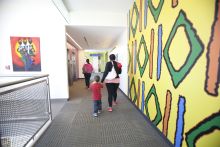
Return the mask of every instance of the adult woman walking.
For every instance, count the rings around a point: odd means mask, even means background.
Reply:
[[[105,81],[108,93],[108,101],[109,105],[108,110],[110,112],[112,112],[112,104],[115,105],[118,103],[116,102],[117,96],[117,90],[119,86],[120,80],[119,74],[121,74],[121,64],[115,61],[115,55],[113,54],[112,53],[109,57],[110,61],[106,63],[105,70],[103,74],[103,76],[101,82],[103,83]]]
[[[85,79],[85,83],[87,87],[88,89],[90,84],[90,79],[92,71],[93,71],[93,67],[91,63],[90,65],[89,59],[86,59],[86,63],[82,66],[84,67],[82,68]]]

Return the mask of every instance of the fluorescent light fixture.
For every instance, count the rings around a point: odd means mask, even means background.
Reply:
[[[106,52],[110,50],[111,49],[85,49],[84,52]]]
[[[85,36],[83,37],[88,47],[89,47],[89,46],[88,42]]]
[[[70,38],[80,49],[84,49],[70,36],[67,32],[66,35],[66,36]]]
[[[117,45],[111,49],[110,52],[111,52],[118,47]]]

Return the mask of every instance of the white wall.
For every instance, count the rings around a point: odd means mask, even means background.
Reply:
[[[82,73],[82,69],[83,65],[85,62],[85,57],[84,50],[78,50],[79,64],[79,69],[78,67],[79,71],[79,78],[84,78],[84,75]]]
[[[114,55],[118,54],[118,60],[122,65],[122,72],[120,76],[120,83],[119,87],[127,96],[128,84],[128,72],[127,74],[128,66],[128,59],[129,61],[128,57],[127,38],[127,31],[125,27],[125,30],[121,36],[120,37],[118,41],[118,45],[117,46],[113,51],[109,53],[109,55],[112,54],[116,54]]]
[[[69,96],[68,88],[67,69],[67,56],[65,34],[65,26],[66,22],[54,4],[51,0],[12,0],[1,0],[0,3],[0,67],[0,75],[22,75],[49,74],[50,84],[50,92],[51,98],[68,98]],[[42,72],[13,72],[10,41],[10,36],[33,37],[40,37],[41,71]],[[11,66],[10,70],[5,69],[6,64]]]

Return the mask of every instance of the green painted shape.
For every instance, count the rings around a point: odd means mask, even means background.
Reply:
[[[155,22],[157,22],[161,11],[163,6],[164,0],[160,0],[159,4],[158,4],[157,8],[155,8],[152,2],[152,0],[148,0],[148,5],[151,12],[153,16]]]
[[[143,35],[142,35],[139,46],[137,55],[137,59],[139,70],[141,77],[142,77],[146,68],[149,57],[149,56],[145,40]],[[139,57],[140,53],[140,50],[143,44],[144,48],[144,50],[145,54],[144,63],[141,67],[141,65]]]
[[[162,116],[159,103],[158,97],[156,91],[156,89],[154,85],[153,84],[146,98],[145,103],[146,114],[150,119],[148,109],[147,105],[148,107],[148,103],[151,97],[151,95],[154,95],[155,105],[156,103],[156,109],[157,113],[153,121],[152,121],[154,125],[155,125],[157,126],[162,119]]]
[[[135,104],[136,100],[137,100],[137,92],[136,92],[136,85],[135,85],[134,77],[132,78],[131,85],[130,85],[130,90],[129,91],[130,91],[130,97],[131,97],[132,102],[134,102]],[[132,91],[131,90],[134,85],[134,98],[132,98],[132,96],[131,93]],[[133,100],[132,99],[133,99]]]
[[[179,87],[178,86],[181,82],[187,76],[199,57],[200,57],[203,51],[203,47],[204,48],[202,43],[198,36],[196,34],[196,29],[195,31],[192,27],[192,25],[188,19],[187,21],[186,14],[183,12],[185,11],[180,10],[180,12],[176,21],[169,36],[167,41],[163,52],[165,61],[167,65],[169,71],[171,75],[172,81],[175,88]],[[179,70],[176,70],[173,66],[170,60],[169,56],[169,52],[168,52],[173,39],[174,38],[178,28],[182,26],[183,28],[184,26],[185,31],[190,47],[190,51],[187,57],[185,62]]]
[[[131,20],[130,24],[132,32],[133,38],[135,36],[137,28],[139,15],[138,9],[135,1],[133,6]],[[133,23],[132,25],[134,14],[134,10],[136,14],[136,20],[135,25],[133,28]]]
[[[131,64],[131,55],[129,45],[128,46],[128,52],[129,58],[128,67],[128,71],[129,71]]]
[[[198,139],[204,135],[209,133],[210,135],[210,132],[214,131],[215,129],[219,129],[220,131],[220,114],[219,114],[215,116],[207,119],[206,121],[202,122],[197,126],[191,130],[187,133],[186,134],[186,142],[188,146],[189,147],[195,147],[195,144]]]

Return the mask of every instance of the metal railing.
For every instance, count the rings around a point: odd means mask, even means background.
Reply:
[[[14,80],[10,81],[10,80],[0,85],[0,127],[1,147],[17,147],[32,146],[40,136],[44,132],[41,130],[45,130],[51,122],[52,118],[50,98],[49,89],[49,80],[48,75],[41,75],[43,76],[27,77],[19,77],[23,79],[18,80]],[[14,79],[11,77],[0,77],[5,79]]]

